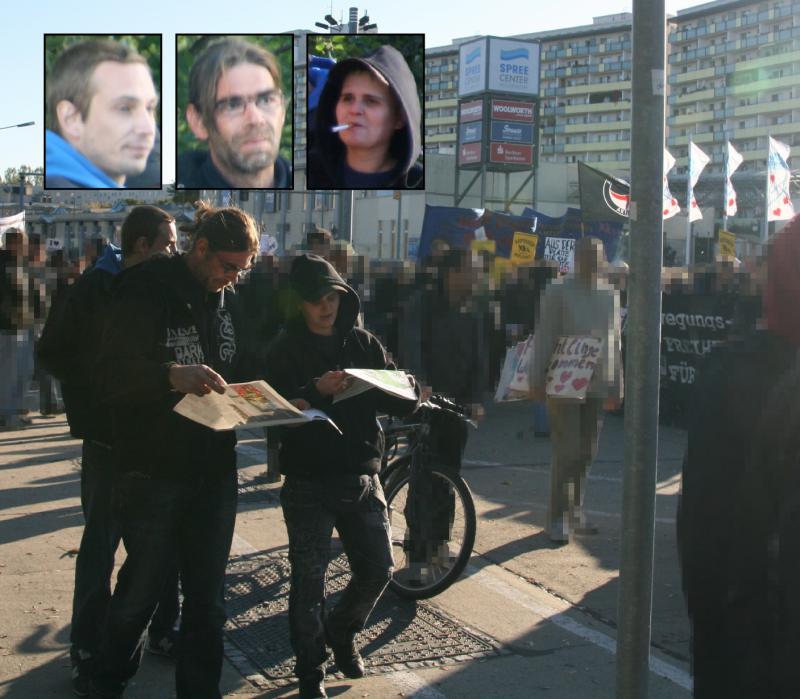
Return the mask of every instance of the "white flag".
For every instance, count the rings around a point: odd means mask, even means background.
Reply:
[[[702,214],[697,204],[693,191],[705,166],[710,162],[710,157],[690,140],[689,149],[689,185],[688,194],[689,220],[692,221],[702,219]]]
[[[736,171],[743,161],[743,157],[733,146],[731,142],[727,142],[726,172],[725,187],[725,202],[724,206],[725,216],[735,216],[737,212],[737,196],[732,184],[732,174]]]
[[[790,151],[790,147],[786,144],[769,137],[767,193],[768,221],[774,221],[791,219],[794,215],[794,210],[790,195],[790,180],[791,174],[787,163]]]
[[[675,165],[675,159],[665,148],[664,152],[663,171],[663,217],[665,221],[678,213],[680,209],[677,199],[673,197],[669,189],[667,174]]]

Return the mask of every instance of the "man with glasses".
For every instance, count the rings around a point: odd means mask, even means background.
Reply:
[[[149,261],[120,276],[97,363],[98,393],[112,413],[112,444],[115,462],[113,507],[128,556],[120,569],[105,621],[99,655],[92,669],[92,698],[121,697],[126,684],[138,669],[142,646],[142,634],[155,608],[166,576],[177,556],[184,600],[177,647],[176,686],[178,699],[218,698],[223,655],[222,629],[225,622],[224,577],[234,529],[237,493],[235,432],[216,432],[177,414],[173,408],[185,394],[208,395],[212,390],[222,394],[228,381],[249,379],[256,374],[242,348],[244,318],[235,303],[232,285],[249,267],[260,243],[254,221],[246,213],[235,207],[215,209],[201,203],[193,224],[182,227],[191,237],[188,254]]]
[[[178,157],[177,186],[191,189],[292,188],[292,172],[290,163],[279,155],[281,133],[286,115],[286,99],[282,89],[280,67],[274,55],[262,47],[239,38],[226,38],[210,44],[194,62],[189,75],[189,93],[186,119],[191,130],[199,140],[208,142],[208,150],[186,152]]]

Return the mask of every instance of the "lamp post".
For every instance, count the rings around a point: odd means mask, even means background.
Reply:
[[[21,123],[18,124],[1,127],[0,126],[0,130],[12,128],[18,128],[30,126],[34,125],[36,123],[33,121],[30,121]]]
[[[19,173],[20,177],[20,194],[19,198],[20,204],[20,211],[24,211],[24,198],[23,194],[24,184],[24,178],[25,174],[42,174],[40,173],[23,173]],[[35,124],[34,120],[16,124],[0,127],[0,131],[1,130],[12,128],[19,128],[31,126]]]

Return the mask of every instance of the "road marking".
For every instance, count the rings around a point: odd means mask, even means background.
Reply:
[[[487,568],[480,568],[471,563],[466,567],[470,579],[525,608],[562,629],[611,653],[616,656],[616,640],[610,636],[580,623],[562,611],[538,601],[489,572]],[[692,679],[688,673],[660,659],[651,656],[649,663],[651,672],[666,679],[687,690],[692,691]]]

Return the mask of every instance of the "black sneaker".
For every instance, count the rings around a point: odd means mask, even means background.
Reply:
[[[90,681],[89,666],[87,662],[78,662],[72,664],[71,675],[71,680],[72,690],[75,695],[79,697],[88,697],[90,693]]]
[[[300,699],[326,699],[328,696],[325,690],[324,681],[316,674],[311,676],[300,678],[299,683],[299,695]]]
[[[353,634],[349,640],[339,643],[335,642],[329,633],[326,626],[325,631],[326,642],[333,652],[335,662],[338,670],[351,679],[355,679],[362,678],[365,673],[365,668],[363,659],[355,643],[355,637]]]
[[[152,634],[148,634],[147,649],[151,654],[158,655],[173,660],[177,660],[177,634],[174,630],[163,636],[156,636]]]

